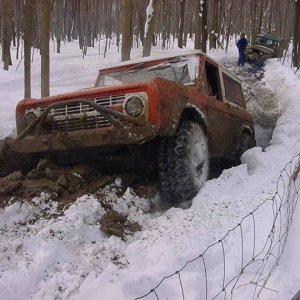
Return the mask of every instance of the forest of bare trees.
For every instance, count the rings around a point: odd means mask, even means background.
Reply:
[[[244,31],[250,41],[260,32],[272,34],[282,39],[284,48],[288,47],[291,42],[293,46],[293,64],[298,70],[300,65],[300,1],[294,0],[0,0],[0,38],[4,70],[8,69],[12,62],[10,50],[11,45],[17,48],[16,55],[19,60],[24,58],[26,72],[30,75],[30,49],[34,48],[39,49],[42,56],[42,68],[46,81],[49,74],[49,66],[47,69],[49,46],[49,39],[55,40],[57,53],[61,52],[61,43],[78,40],[82,56],[86,55],[89,47],[96,47],[101,43],[105,47],[104,55],[108,52],[111,39],[115,40],[117,45],[120,49],[122,61],[130,59],[130,51],[132,47],[143,47],[143,56],[150,55],[151,45],[159,44],[165,50],[175,45],[181,48],[185,47],[189,38],[193,38],[195,49],[200,49],[204,52],[209,48],[222,48],[227,49],[230,38]],[[48,93],[48,86],[44,86],[43,96]],[[30,88],[30,80],[27,79],[26,85]]]

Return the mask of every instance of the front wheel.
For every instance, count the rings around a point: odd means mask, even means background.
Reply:
[[[252,53],[251,52],[251,56],[250,54],[247,60],[248,62],[253,64],[257,67],[260,68],[264,66],[264,61],[263,57],[260,56],[259,53],[256,52]]]
[[[160,193],[163,200],[175,203],[191,200],[197,193],[207,179],[209,174],[209,154],[206,136],[201,126],[195,122],[191,121],[183,121],[174,136],[166,139],[162,143],[160,149],[158,163],[159,167]]]

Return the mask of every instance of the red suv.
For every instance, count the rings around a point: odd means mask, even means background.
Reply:
[[[14,150],[25,153],[35,153],[68,151],[76,149],[82,151],[86,149],[96,149],[99,155],[110,154],[121,149],[148,148],[152,153],[156,153],[161,195],[163,199],[174,202],[189,200],[194,197],[209,176],[209,158],[225,157],[238,160],[244,151],[255,145],[253,119],[246,109],[240,81],[221,65],[199,51],[190,51],[161,58],[147,58],[121,63],[116,66],[100,70],[94,87],[70,93],[38,99],[23,99],[16,107],[16,119],[18,136],[14,143]]]

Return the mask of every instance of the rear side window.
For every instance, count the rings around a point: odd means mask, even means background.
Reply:
[[[236,81],[224,73],[223,74],[223,78],[225,90],[225,94],[226,100],[235,104],[241,107],[245,108],[245,105],[241,87],[241,85]]]

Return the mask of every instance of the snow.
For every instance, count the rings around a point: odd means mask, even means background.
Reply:
[[[156,199],[147,199],[137,196],[129,187],[119,196],[124,184],[119,179],[99,192],[111,204],[115,210],[129,215],[129,219],[140,224],[144,230],[128,236],[126,240],[104,234],[100,229],[99,220],[105,211],[96,195],[86,195],[78,199],[61,214],[58,210],[58,203],[49,200],[46,194],[27,202],[17,202],[0,211],[0,299],[133,299],[144,294],[157,285],[164,276],[172,274],[183,266],[187,260],[193,259],[203,252],[208,246],[222,238],[232,228],[266,199],[274,196],[280,171],[300,150],[300,98],[300,78],[288,67],[282,65],[275,58],[267,62],[263,83],[274,93],[276,108],[280,113],[270,143],[267,147],[261,145],[249,150],[243,155],[242,164],[224,171],[219,178],[208,180],[194,199],[191,208],[171,208],[166,211],[150,212],[150,208],[160,200]],[[93,86],[99,68],[119,62],[119,54],[113,46],[104,59],[97,49],[90,49],[83,61],[76,43],[64,45],[61,54],[51,53],[51,94]],[[300,241],[298,231],[300,224],[300,209],[298,204],[285,250],[277,268],[261,293],[260,299],[269,300],[291,299],[300,288]],[[15,60],[14,65],[8,72],[0,70],[1,93],[0,104],[0,138],[14,133],[14,110],[23,93],[23,68],[22,63],[17,70]],[[198,261],[188,265],[181,275],[186,299],[198,299],[205,287],[203,265]],[[219,291],[222,286],[222,249],[218,245],[207,252],[206,258],[210,295]],[[271,204],[267,201],[256,213],[257,247],[263,245],[267,239],[272,225],[273,215]],[[234,276],[240,267],[240,231],[231,234],[225,241],[227,257],[227,272]],[[159,291],[160,299],[182,299],[177,275],[164,282]],[[32,89],[34,97],[39,97],[40,82],[39,75],[39,55],[35,53],[32,68]],[[251,220],[246,219],[244,225],[245,260],[250,254],[252,233]],[[210,53],[217,60],[228,59],[233,61],[238,58],[234,44],[227,54],[216,50]],[[234,299],[251,299],[252,285],[237,288]],[[249,282],[257,270],[249,268],[245,275]],[[135,49],[132,57],[140,56],[141,50]]]
[[[145,24],[144,33],[145,31],[144,35],[144,38],[146,38],[149,28],[149,25],[152,19],[154,12],[153,4],[153,0],[149,0],[149,3],[146,9],[146,13],[147,17]]]

